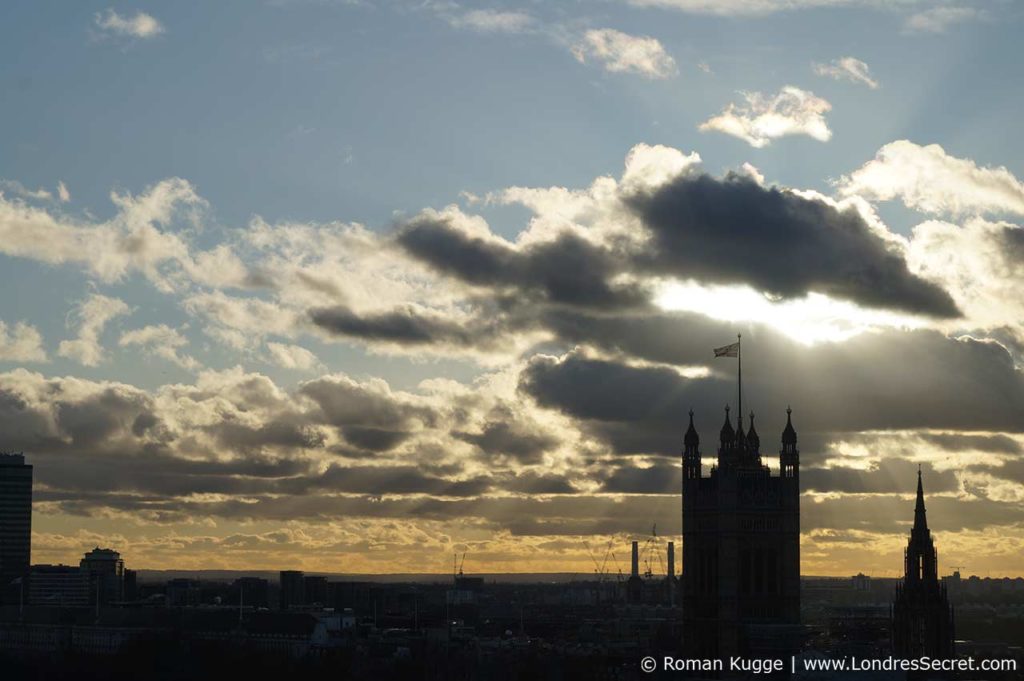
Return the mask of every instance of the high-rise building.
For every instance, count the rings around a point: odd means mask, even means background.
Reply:
[[[0,454],[0,588],[16,579],[25,577],[29,570],[31,546],[32,472],[32,466],[25,464],[23,454]]]
[[[236,579],[232,584],[229,597],[231,604],[254,608],[266,608],[269,604],[269,581],[262,578],[248,576]]]
[[[328,601],[328,580],[326,576],[316,576],[311,575],[303,577],[303,605],[325,605]]]
[[[945,584],[940,582],[937,575],[937,554],[927,523],[922,478],[919,469],[914,523],[905,554],[905,576],[897,589],[892,609],[892,638],[893,650],[896,655],[905,659],[927,656],[935,658],[952,658],[954,653],[954,624]]]
[[[796,433],[787,408],[787,423],[782,434],[779,476],[773,476],[761,459],[760,442],[751,416],[749,431],[744,432],[742,417],[734,430],[726,407],[725,422],[721,430],[717,462],[706,476],[702,473],[699,437],[693,423],[693,412],[684,439],[683,462],[683,531],[682,592],[684,648],[689,657],[716,658],[763,653],[778,655],[792,650],[800,634],[799,461]]]
[[[280,609],[287,610],[292,607],[305,604],[304,583],[304,573],[301,571],[289,570],[280,571]]]
[[[94,592],[102,604],[124,600],[124,585],[125,571],[124,562],[117,551],[97,547],[84,555],[80,562],[80,568],[89,574]]]

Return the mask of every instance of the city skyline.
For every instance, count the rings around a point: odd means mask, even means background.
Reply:
[[[691,409],[702,442],[714,443],[726,404],[736,407],[735,366],[711,351],[743,334],[743,420],[754,412],[765,458],[774,475],[789,406],[800,433],[801,574],[900,576],[920,468],[927,486],[930,532],[940,550],[939,574],[1024,575],[1024,230],[1024,141],[1015,138],[1023,63],[1015,57],[1024,10],[1012,3],[942,2],[675,0],[540,4],[273,0],[264,3],[76,3],[70,8],[11,2],[0,25],[0,87],[10,94],[0,138],[0,402],[0,452],[22,452],[33,469],[32,564],[74,563],[93,546],[114,548],[132,569],[304,570],[308,572],[450,574],[452,555],[467,552],[466,573],[594,573],[593,557],[613,541],[622,567],[630,541],[656,532],[681,550],[681,451]],[[710,443],[700,450],[706,470],[716,455]]]

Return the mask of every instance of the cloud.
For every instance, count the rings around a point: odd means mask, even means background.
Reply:
[[[1013,414],[1024,405],[1024,379],[1000,345],[968,338],[952,339],[933,331],[893,331],[863,335],[842,343],[824,343],[807,348],[757,326],[745,328],[744,339],[754,336],[757,358],[747,360],[759,368],[752,379],[745,375],[745,402],[757,410],[762,442],[775,443],[785,421],[782,405],[793,404],[798,431],[826,433],[903,429],[928,429],[1020,432],[1022,427]],[[658,318],[638,315],[618,319],[583,317],[563,335],[569,340],[671,364],[642,365],[621,358],[603,358],[578,350],[558,356],[534,356],[520,376],[520,390],[543,405],[585,422],[588,431],[609,444],[618,454],[677,454],[681,419],[691,407],[697,412],[699,431],[706,437],[705,448],[713,452],[714,433],[723,420],[722,405],[735,402],[735,382],[731,366],[705,376],[683,377],[675,367],[709,362],[710,348],[727,340],[735,327],[726,323],[713,323],[696,315]],[[814,378],[829,375],[827,386]],[[768,413],[762,405],[776,405]]]
[[[846,80],[865,85],[872,89],[878,89],[879,83],[871,76],[870,69],[866,63],[850,56],[836,59],[827,64],[813,62],[812,67],[815,74],[837,80]]]
[[[208,251],[193,251],[189,241],[201,224],[201,216],[207,205],[191,184],[181,178],[170,178],[152,185],[139,195],[112,192],[110,198],[119,211],[110,220],[99,222],[84,222],[52,210],[47,210],[0,196],[0,253],[15,257],[27,258],[53,265],[76,264],[104,283],[118,282],[131,273],[140,272],[162,291],[170,292],[192,283],[217,286],[249,287],[260,283],[224,243]]]
[[[183,355],[179,353],[180,349],[188,344],[188,340],[178,330],[171,328],[164,324],[146,326],[142,328],[128,331],[122,334],[119,340],[119,347],[140,346],[147,354],[167,360],[186,370],[195,370],[201,367],[199,362],[189,355]]]
[[[782,12],[848,7],[878,10],[912,10],[916,7],[928,4],[929,0],[624,0],[631,5],[641,7],[654,7],[696,14],[729,17],[757,17]],[[924,10],[912,16],[907,20],[926,25],[943,24],[969,17],[975,10],[950,6]]]
[[[941,213],[957,215],[976,213],[1011,213],[1024,214],[1024,184],[1005,167],[980,167],[972,160],[951,156],[938,144],[922,146],[906,140],[898,140],[881,147],[874,158],[838,182],[839,192],[844,195],[859,195],[871,200],[884,200],[900,199],[907,207],[927,213]]]
[[[572,53],[582,64],[591,59],[602,64],[607,71],[615,73],[631,73],[654,79],[663,79],[671,77],[677,73],[676,63],[657,39],[647,36],[634,36],[611,28],[588,30],[579,42],[572,47]]]
[[[755,92],[741,92],[747,104],[743,106],[731,104],[720,114],[709,119],[699,126],[700,131],[717,131],[742,139],[755,148],[765,147],[774,140],[789,135],[806,135],[822,142],[828,141],[832,134],[823,115],[831,109],[830,103],[810,92],[791,86],[787,86],[771,97]]]
[[[287,369],[309,371],[317,368],[321,365],[316,355],[307,349],[298,345],[268,342],[267,348],[271,358],[277,365]]]
[[[140,40],[153,38],[165,32],[163,25],[151,15],[138,11],[133,16],[121,15],[112,9],[108,9],[94,15],[94,25],[105,35],[131,38]]]
[[[623,265],[612,253],[569,231],[563,232],[551,241],[542,241],[519,248],[490,233],[485,224],[469,219],[456,210],[443,213],[427,211],[401,227],[396,241],[411,254],[441,272],[456,277],[469,284],[507,290],[518,290],[551,302],[576,306],[616,307],[642,304],[646,297],[641,287],[628,283],[615,283],[610,279]]]
[[[525,31],[533,26],[535,20],[530,14],[520,11],[503,11],[491,9],[476,9],[447,15],[447,20],[450,25],[456,28],[472,30],[483,33],[519,33]]]
[[[457,345],[469,345],[484,340],[481,330],[470,329],[444,316],[409,306],[383,313],[359,315],[344,307],[338,306],[331,308],[315,309],[311,311],[311,320],[316,326],[333,335],[406,345],[451,343]]]
[[[1013,224],[974,218],[962,224],[931,220],[914,227],[907,254],[908,261],[915,271],[937,283],[950,293],[972,327],[978,328],[978,335],[1001,329],[1016,337],[1016,344],[1024,338],[1024,300],[1019,294],[1024,284],[1024,229]],[[1005,338],[1005,334],[995,334],[1009,349],[1014,349],[1014,339]]]
[[[33,326],[22,321],[17,322],[10,331],[6,323],[0,320],[0,361],[17,362],[46,362],[47,358],[40,332]]]
[[[22,198],[39,201],[48,201],[52,200],[53,196],[51,192],[41,187],[35,190],[30,189],[20,182],[13,180],[0,180],[0,189],[6,190]],[[2,194],[0,194],[0,200],[2,200]]]
[[[63,341],[59,344],[58,355],[73,359],[86,366],[96,367],[105,360],[105,353],[100,341],[100,336],[107,323],[116,317],[128,314],[131,310],[122,300],[98,294],[93,294],[78,306],[74,314],[78,327],[77,339]]]
[[[952,25],[983,17],[983,13],[974,7],[940,6],[927,9],[910,15],[906,20],[904,26],[906,32],[913,33],[930,33],[937,34],[944,33]]]
[[[896,309],[941,317],[958,316],[958,310],[945,290],[911,273],[903,254],[874,230],[852,206],[841,210],[827,201],[761,185],[747,176],[731,175],[720,181],[705,174],[682,175],[652,192],[639,193],[626,200],[654,236],[646,252],[636,257],[640,266],[654,272],[713,282],[746,282],[772,295],[790,298],[814,291],[873,307]],[[799,262],[799,267],[778,268],[778,262]]]
[[[63,181],[59,181],[57,188],[58,197],[61,203],[67,203],[71,200],[71,196],[69,191]]]

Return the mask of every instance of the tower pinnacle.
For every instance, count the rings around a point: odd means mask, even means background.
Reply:
[[[915,512],[914,529],[928,531],[922,479],[922,473],[919,465],[917,486]]]

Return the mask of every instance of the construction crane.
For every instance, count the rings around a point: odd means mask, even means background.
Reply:
[[[460,561],[458,552],[453,553],[453,577],[456,578],[463,576],[463,568],[466,554],[465,550],[461,555],[461,559]]]
[[[656,522],[652,526],[651,536],[647,539],[641,552],[644,568],[644,575],[648,580],[654,576],[654,562],[657,561],[658,567],[658,575],[666,574],[666,570],[663,559],[659,538],[657,534]]]

